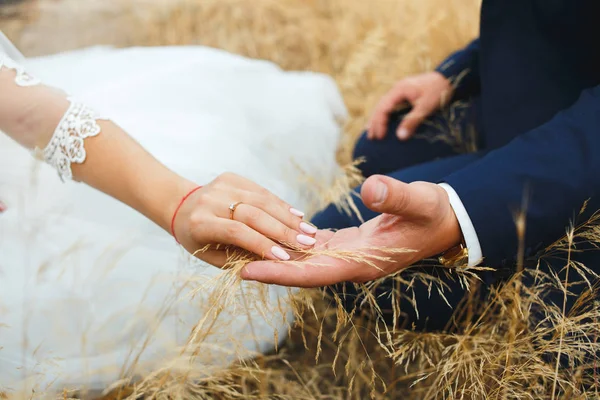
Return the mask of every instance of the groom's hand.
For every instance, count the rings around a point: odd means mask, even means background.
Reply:
[[[381,140],[386,136],[390,114],[402,104],[407,103],[412,106],[412,110],[404,116],[396,132],[397,137],[401,140],[407,140],[414,135],[416,130],[423,121],[435,112],[449,103],[454,89],[450,81],[439,72],[429,72],[405,78],[397,82],[394,86],[380,101],[376,107],[368,124],[367,138],[375,140]]]
[[[408,184],[383,176],[373,176],[366,181],[361,192],[363,201],[367,207],[383,214],[359,227],[344,229],[336,232],[320,231],[317,236],[319,243],[315,250],[336,251],[340,256],[317,255],[301,262],[285,263],[262,261],[249,264],[242,273],[243,279],[295,287],[319,287],[347,281],[362,282],[373,280],[396,272],[413,264],[418,261],[438,254],[458,244],[461,238],[461,231],[445,190],[439,186],[431,183],[419,182]],[[361,254],[377,266],[369,265],[353,255]],[[388,249],[407,250],[391,254],[378,250],[383,248]],[[375,259],[389,256],[390,260]]]

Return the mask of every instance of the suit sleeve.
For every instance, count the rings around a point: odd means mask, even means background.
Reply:
[[[452,54],[435,70],[449,79],[456,85],[455,100],[463,100],[479,94],[480,88],[479,61],[480,43],[478,38],[463,49]]]
[[[515,260],[519,242],[514,217],[516,212],[524,211],[526,218],[524,241],[527,256],[531,256],[563,235],[567,227],[587,199],[593,199],[600,193],[600,86],[585,90],[574,105],[558,114],[547,123],[518,137],[503,147],[492,151],[474,163],[446,177],[444,181],[456,191],[468,213],[479,239],[485,265],[499,265]]]

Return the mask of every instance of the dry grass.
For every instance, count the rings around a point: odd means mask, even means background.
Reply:
[[[350,112],[351,118],[346,130],[348,134],[345,149],[348,150],[365,123],[368,112],[397,79],[407,75],[431,69],[451,51],[457,49],[477,34],[478,0],[463,1],[460,5],[450,5],[446,2],[437,0],[385,0],[369,1],[347,0],[261,0],[257,1],[239,0],[182,1],[178,7],[166,7],[154,17],[149,29],[139,28],[141,43],[154,45],[189,44],[202,44],[220,48],[254,58],[268,59],[289,70],[308,70],[324,72],[334,77],[338,83]],[[349,153],[345,150],[343,160],[347,162]]]
[[[365,123],[370,110],[398,78],[415,73],[430,70],[452,51],[459,48],[477,35],[479,0],[465,0],[458,3],[450,3],[440,0],[172,0],[86,0],[88,7],[81,7],[79,0],[37,0],[43,12],[41,17],[34,7],[23,15],[38,21],[26,27],[11,20],[0,22],[2,28],[26,54],[37,54],[101,43],[120,46],[141,45],[170,45],[203,44],[254,58],[271,60],[287,70],[308,70],[324,72],[336,78],[351,115],[346,129],[347,137],[341,156],[344,162],[349,161],[349,149]]]
[[[593,294],[595,274],[569,258],[576,239],[598,243],[600,236],[597,219],[572,230],[548,252],[566,255],[562,273],[549,273],[542,267],[520,271],[504,286],[494,289],[485,303],[474,301],[479,285],[474,271],[447,272],[471,287],[471,293],[456,312],[461,321],[443,333],[421,334],[384,324],[376,306],[370,300],[372,319],[342,312],[338,304],[323,300],[320,292],[301,292],[296,303],[297,323],[285,345],[276,354],[264,355],[222,371],[178,371],[177,366],[169,366],[135,385],[110,393],[109,398],[133,397],[219,399],[239,398],[322,399],[406,398],[411,399],[499,399],[584,398],[597,397],[596,355],[599,350],[596,338],[600,334],[599,313]],[[203,44],[251,57],[272,60],[286,69],[322,71],[335,77],[351,114],[339,160],[349,161],[349,150],[375,102],[397,79],[413,73],[429,70],[448,54],[476,35],[479,0],[456,2],[435,0],[175,0],[166,2],[112,0],[120,25],[109,41],[117,46]],[[409,271],[394,278],[402,289],[393,295],[410,298],[410,288],[425,284],[432,290],[444,290],[437,279]],[[27,49],[32,37],[43,37],[44,26],[18,24],[13,17],[4,25],[10,36]],[[547,303],[545,294],[558,291],[566,300],[575,284],[589,288],[569,312],[564,304]],[[86,16],[98,22],[78,43],[69,43],[67,48],[106,42],[101,25],[102,17]],[[378,283],[362,288],[368,294]],[[31,53],[40,52],[39,47],[31,46]]]

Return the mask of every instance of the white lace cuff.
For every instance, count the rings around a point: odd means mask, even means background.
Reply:
[[[84,145],[84,139],[100,134],[101,130],[97,122],[101,118],[90,108],[81,103],[69,98],[70,106],[63,116],[47,146],[43,150],[35,149],[33,154],[55,168],[62,180],[72,180],[73,176],[71,168],[72,163],[83,163],[86,158],[86,151]],[[15,83],[19,86],[27,87],[41,84],[40,80],[27,73],[23,67],[5,54],[0,53],[0,71],[4,68],[12,69],[16,71]]]
[[[36,150],[37,155],[57,170],[59,175],[62,180],[72,180],[73,177],[71,167],[72,163],[82,164],[87,158],[84,142],[86,138],[96,136],[102,131],[96,120],[105,119],[97,116],[94,110],[87,106],[70,98],[69,97],[70,105],[57,127],[50,141],[44,150]]]

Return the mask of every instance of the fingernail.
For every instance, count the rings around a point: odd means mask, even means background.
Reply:
[[[0,213],[4,212],[7,208],[5,204],[0,201]]]
[[[388,191],[387,184],[386,186],[383,182],[379,181],[376,185],[375,190],[375,202],[376,204],[380,204],[384,203],[387,197]]]
[[[318,229],[314,226],[305,222],[302,222],[300,225],[300,229],[305,233],[311,235],[313,235],[317,233]]]
[[[408,138],[409,134],[408,130],[404,129],[406,128],[402,128],[398,130],[397,134],[398,138],[403,139],[404,139]]]
[[[305,216],[305,213],[301,211],[291,207],[289,211],[294,215],[302,218],[303,217]]]
[[[297,241],[301,244],[307,246],[312,246],[318,241],[314,238],[309,236],[303,235],[298,235],[297,237]]]
[[[272,249],[272,254],[279,259],[283,261],[287,261],[290,260],[291,257],[286,251],[279,247],[275,246],[273,246]]]

